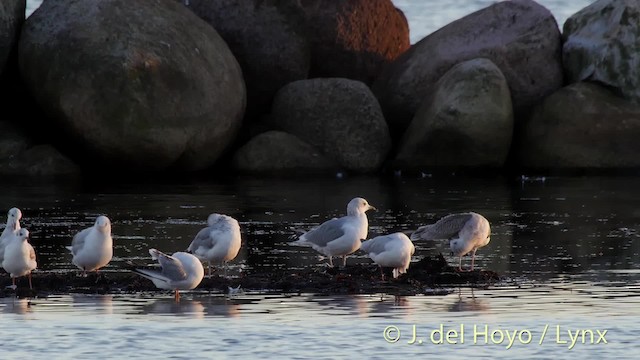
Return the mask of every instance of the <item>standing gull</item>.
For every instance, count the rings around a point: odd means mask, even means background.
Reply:
[[[356,197],[349,202],[347,206],[347,216],[332,219],[325,222],[316,228],[309,231],[300,236],[300,238],[291,244],[298,245],[309,245],[317,251],[329,257],[329,265],[333,266],[332,256],[342,256],[343,262],[343,267],[346,266],[346,256],[358,250],[361,245],[361,241],[367,238],[368,230],[368,220],[366,214],[367,210],[377,210],[372,206],[363,198]]]
[[[12,279],[12,287],[16,289],[16,278],[18,277],[27,275],[29,279],[29,286],[32,290],[31,271],[37,267],[36,257],[34,249],[28,242],[29,233],[27,229],[21,229],[12,234],[8,240],[4,252],[5,257],[2,262],[2,266],[10,275]]]
[[[471,252],[472,254],[471,271],[474,267],[475,254],[478,249],[487,245],[490,241],[490,226],[488,220],[481,215],[473,212],[447,215],[433,224],[420,227],[410,235],[412,240],[432,240],[449,239],[451,252],[460,258],[458,270],[462,271],[461,262],[463,256]]]
[[[176,301],[180,300],[179,290],[190,290],[196,288],[200,283],[204,276],[204,269],[200,260],[193,255],[185,252],[176,252],[170,256],[163,253],[155,249],[150,249],[149,252],[153,260],[157,260],[161,267],[161,271],[142,269],[133,269],[134,272],[152,281],[157,288],[174,291],[174,296]]]
[[[22,217],[22,213],[20,209],[14,207],[9,210],[7,216],[7,220],[6,225],[0,237],[0,265],[4,258],[4,250],[9,240],[15,232],[16,233],[21,227],[19,222]]]
[[[113,255],[113,242],[111,234],[111,221],[105,216],[98,216],[93,226],[85,229],[76,234],[73,238],[72,245],[66,247],[73,255],[72,263],[78,267],[86,275],[86,271],[97,271],[109,263]]]
[[[399,232],[391,234],[380,236],[374,238],[363,242],[361,245],[361,250],[367,253],[372,260],[380,266],[383,282],[384,280],[384,274],[382,270],[383,267],[393,267],[393,278],[395,279],[401,274],[405,273],[409,266],[411,258],[415,251],[415,247],[409,238],[403,233]]]
[[[226,275],[227,263],[236,257],[241,247],[241,235],[238,221],[230,216],[215,213],[209,215],[207,222],[208,226],[198,232],[194,239],[188,247],[187,252],[191,253],[201,260],[208,262],[208,276],[211,277],[211,267],[212,263],[221,263],[225,265],[225,277]]]

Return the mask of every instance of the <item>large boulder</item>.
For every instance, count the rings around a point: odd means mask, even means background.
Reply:
[[[60,152],[50,144],[38,144],[13,157],[9,162],[3,164],[0,168],[0,174],[5,175],[35,177],[77,177],[81,176],[82,172],[79,166]]]
[[[518,154],[520,165],[526,168],[590,168],[594,169],[621,168],[633,168],[640,167],[640,142],[637,137],[640,132],[640,108],[626,100],[619,97],[604,87],[592,83],[580,82],[563,88],[547,98],[538,106],[534,108],[532,115],[523,128],[523,132],[515,142],[519,145]]]
[[[410,47],[410,43],[408,22],[401,10],[395,8],[391,0],[309,0],[301,2],[306,14],[312,48],[311,77],[338,77],[354,79],[370,84],[376,79],[384,66],[391,62]]]
[[[2,0],[0,3],[0,74],[2,74],[8,59],[18,41],[18,36],[20,32],[20,28],[25,18],[26,0]]]
[[[275,94],[280,88],[290,82],[307,78],[310,65],[310,51],[304,24],[304,14],[300,6],[294,2],[277,0],[248,0],[244,1],[230,0],[176,0],[182,3],[186,3],[188,8],[216,29],[220,35],[226,42],[241,66],[246,83],[248,99],[248,111],[253,115],[257,115],[268,110]]]
[[[0,163],[5,163],[10,161],[17,155],[23,152],[31,146],[33,145],[33,141],[25,135],[25,132],[8,122],[4,121],[0,121]]]
[[[506,80],[499,68],[488,59],[474,59],[459,64],[450,69],[436,84],[433,91],[417,112],[401,142],[396,160],[397,165],[402,168],[437,167],[499,167],[503,165],[508,155],[513,133],[513,113],[509,90]]]
[[[109,165],[139,170],[164,170],[170,168],[184,170],[199,170],[212,165],[234,138],[241,125],[246,99],[245,89],[240,68],[226,44],[213,28],[179,4],[168,0],[127,1],[123,0],[81,1],[73,0],[46,0],[25,22],[20,42],[19,57],[21,74],[39,104],[54,118],[59,132],[78,144],[78,154],[86,155],[83,160],[92,165]]]
[[[372,88],[379,100],[391,129],[396,134],[402,134],[425,98],[432,92],[437,81],[453,66],[461,62],[475,58],[488,58],[499,67],[506,78],[510,88],[513,105],[518,112],[540,101],[555,90],[562,86],[563,80],[561,57],[561,35],[553,15],[544,7],[531,0],[511,0],[497,3],[451,23],[426,37],[414,45],[389,66],[380,76]]]
[[[296,81],[282,88],[275,96],[271,117],[275,126],[294,135],[317,148],[328,157],[336,161],[344,168],[357,172],[371,172],[380,168],[391,147],[391,141],[388,129],[378,102],[367,86],[360,81],[338,78],[327,78]]]
[[[0,175],[5,176],[19,176],[21,180],[26,177],[77,176],[81,174],[80,168],[71,160],[49,144],[39,144],[29,137],[28,133],[7,122],[0,121]]]
[[[628,99],[636,103],[640,103],[640,2],[636,0],[601,0],[595,2],[572,16],[565,22],[563,30],[563,59],[565,71],[570,82],[577,82],[585,80],[599,82],[611,87]]]
[[[321,172],[338,168],[337,163],[323,155],[318,149],[290,134],[280,131],[268,131],[256,136],[236,152],[233,162],[235,169],[247,173],[269,173],[273,174],[299,172]]]

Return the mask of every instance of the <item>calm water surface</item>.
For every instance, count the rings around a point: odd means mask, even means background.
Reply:
[[[265,292],[250,292],[229,299],[223,294],[198,291],[185,294],[181,303],[175,305],[170,294],[164,292],[99,296],[60,295],[34,299],[0,299],[0,322],[12,335],[2,339],[3,359],[85,357],[130,358],[208,358],[217,357],[352,358],[365,354],[374,358],[404,357],[414,354],[445,354],[453,358],[478,355],[517,358],[567,358],[575,356],[633,358],[640,349],[636,338],[640,327],[640,243],[638,239],[640,191],[636,190],[640,177],[549,178],[525,180],[506,178],[388,178],[348,177],[343,179],[297,180],[262,180],[245,178],[234,181],[150,185],[128,184],[4,184],[0,200],[3,209],[18,205],[24,211],[23,226],[30,229],[39,260],[39,271],[73,271],[64,247],[76,231],[91,224],[97,214],[104,213],[112,218],[116,256],[106,271],[122,271],[123,260],[149,261],[147,249],[152,246],[169,252],[184,249],[213,210],[238,217],[243,230],[243,249],[230,271],[233,277],[246,270],[267,271],[272,268],[298,269],[323,263],[312,250],[287,246],[290,227],[310,227],[345,212],[346,203],[352,196],[364,196],[380,210],[370,214],[371,235],[411,229],[451,212],[473,210],[484,214],[492,222],[492,243],[478,252],[478,266],[506,274],[507,279],[486,289],[451,289],[451,294],[398,297],[388,294],[325,297],[306,294],[290,296]],[[442,324],[444,331],[464,329],[464,343],[434,345],[429,335]],[[419,242],[414,261],[433,251],[446,251],[445,243]],[[581,337],[571,350],[568,331],[585,330],[585,344]],[[351,267],[370,260],[359,254],[348,259]],[[391,325],[390,337],[401,336],[394,344],[384,339],[383,331]],[[508,350],[507,331],[521,335]],[[419,334],[415,344],[411,344],[414,324]],[[606,329],[606,343],[595,344]],[[490,333],[486,343],[482,333],[486,326]],[[1,276],[2,286],[10,283],[6,275]],[[546,338],[539,342],[547,325]]]

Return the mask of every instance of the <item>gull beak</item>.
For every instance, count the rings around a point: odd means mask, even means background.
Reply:
[[[369,205],[368,204],[368,209],[366,210],[370,210],[377,211],[377,208],[373,207],[375,206]]]

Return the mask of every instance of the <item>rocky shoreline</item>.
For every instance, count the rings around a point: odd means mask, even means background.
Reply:
[[[224,294],[228,293],[230,287],[235,288],[239,287],[245,291],[288,293],[311,293],[327,295],[350,294],[376,294],[381,293],[397,295],[438,294],[449,294],[448,288],[461,286],[482,287],[502,281],[501,275],[489,270],[460,271],[448,265],[443,256],[439,255],[426,257],[412,264],[407,273],[396,279],[392,279],[390,272],[386,271],[385,281],[381,280],[380,269],[375,265],[356,265],[339,268],[316,267],[299,270],[275,270],[267,272],[245,272],[237,277],[225,278],[216,274],[209,278],[205,277],[195,291],[210,291]],[[85,277],[81,276],[75,271],[61,273],[43,272],[34,272],[32,276],[33,290],[29,289],[27,278],[18,278],[17,289],[4,288],[0,290],[0,297],[45,297],[50,295],[75,293],[94,294],[127,294],[143,292],[163,293],[150,281],[130,272],[107,272],[97,275],[93,273]],[[7,276],[4,282],[10,284]]]
[[[216,168],[257,175],[293,173],[391,173],[401,170],[431,173],[441,169],[501,169],[549,172],[582,169],[639,169],[640,97],[640,75],[638,71],[640,35],[640,3],[629,0],[599,0],[573,15],[560,27],[549,10],[532,0],[501,1],[457,20],[411,45],[408,26],[405,16],[390,0],[295,1],[263,0],[203,0],[99,1],[47,0],[26,20],[24,0],[5,0],[0,6],[0,27],[8,29],[0,35],[0,174],[80,176],[118,169],[134,173],[193,173]]]

